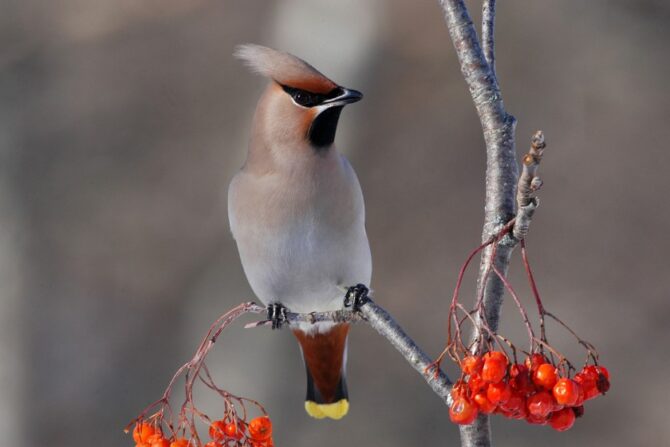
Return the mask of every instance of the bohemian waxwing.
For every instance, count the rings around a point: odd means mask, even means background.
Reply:
[[[272,309],[278,319],[277,308],[303,313],[338,310],[343,307],[343,289],[359,283],[369,285],[371,277],[371,254],[364,224],[364,202],[358,179],[350,164],[333,144],[339,117],[344,105],[361,100],[362,93],[339,86],[304,61],[292,55],[257,45],[242,45],[235,54],[256,72],[269,78],[270,82],[256,106],[246,162],[231,182],[228,193],[229,220],[247,279],[258,298]],[[348,324],[322,323],[293,325],[293,332],[301,347],[307,374],[306,412],[313,417],[339,419],[347,413],[349,406],[345,376]]]

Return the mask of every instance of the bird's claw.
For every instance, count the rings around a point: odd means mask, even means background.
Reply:
[[[272,329],[281,329],[282,325],[287,322],[287,314],[288,310],[283,304],[279,303],[272,303],[267,306],[267,314],[268,320],[272,321]]]
[[[345,295],[344,302],[344,306],[347,308],[351,307],[353,311],[359,311],[361,306],[369,301],[368,293],[369,295],[369,289],[363,284],[359,284],[349,287]]]

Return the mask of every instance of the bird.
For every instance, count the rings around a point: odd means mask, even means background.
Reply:
[[[254,72],[268,78],[269,82],[258,102],[254,113],[246,160],[229,185],[228,206],[230,228],[238,249],[244,272],[255,295],[268,309],[274,321],[278,323],[287,310],[298,313],[333,311],[343,308],[344,289],[355,284],[366,290],[371,281],[372,267],[371,253],[365,226],[365,208],[360,182],[350,163],[334,144],[339,117],[344,106],[363,99],[360,92],[337,84],[305,61],[291,54],[255,44],[237,46],[235,54]],[[313,418],[340,419],[350,411],[345,373],[349,323],[319,322],[317,323],[291,323],[291,329],[300,346],[307,376],[306,412]]]

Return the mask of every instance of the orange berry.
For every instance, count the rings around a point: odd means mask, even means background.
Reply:
[[[176,438],[170,445],[170,447],[187,447],[189,446],[189,442],[187,439],[183,438]]]
[[[464,358],[461,362],[461,368],[464,373],[469,375],[475,373],[480,373],[483,365],[483,361],[481,357],[472,355]]]
[[[477,373],[473,373],[469,378],[468,382],[468,386],[473,393],[477,393],[483,390],[486,386],[486,382],[482,379],[481,375]]]
[[[225,435],[225,428],[226,422],[223,420],[218,420],[212,422],[209,428],[209,436],[214,440],[222,440]]]
[[[507,356],[502,352],[498,351],[490,351],[486,353],[485,353],[483,357],[484,362],[485,361],[490,358],[495,358],[505,363],[509,363]]]
[[[270,439],[272,434],[272,424],[270,418],[266,416],[262,416],[252,419],[249,423],[249,433],[251,438],[258,441],[258,440],[263,441]]]
[[[459,379],[453,386],[450,394],[454,399],[461,396],[467,395],[468,384],[463,380]]]
[[[572,408],[566,408],[559,411],[554,412],[549,420],[549,424],[557,431],[565,431],[569,429],[574,425],[575,419],[575,414]]]
[[[460,397],[456,399],[455,398],[449,412],[451,421],[457,424],[465,425],[471,424],[477,416],[478,412],[477,406],[464,397]]]
[[[206,444],[205,443],[205,447],[222,447],[222,444],[216,441],[211,441]]]
[[[240,439],[244,436],[243,431],[243,427],[240,425],[232,422],[225,425],[224,430],[226,437],[236,439]]]
[[[538,366],[532,377],[533,383],[538,386],[544,388],[548,390],[552,389],[556,383],[558,379],[557,370],[551,363],[545,363]]]
[[[534,416],[539,417],[545,417],[549,415],[552,411],[554,406],[554,401],[552,397],[547,391],[541,391],[527,398],[527,408],[529,413]]]
[[[557,403],[566,406],[572,406],[577,403],[579,396],[579,385],[571,379],[566,378],[562,378],[557,381],[552,390],[553,395]]]
[[[484,414],[491,414],[496,408],[496,404],[492,403],[486,396],[486,393],[481,392],[474,395],[473,398],[474,401],[477,405],[479,411]]]
[[[577,373],[574,377],[574,381],[580,385],[581,385],[583,393],[583,400],[585,401],[597,397],[600,393],[597,387],[596,379],[584,371]]]
[[[510,398],[512,394],[510,384],[503,382],[489,384],[487,388],[486,394],[489,401],[494,404],[503,404],[507,402]]]
[[[548,362],[547,358],[543,354],[535,353],[525,359],[524,363],[527,369],[533,373],[540,365]]]
[[[489,356],[484,362],[481,374],[482,379],[487,382],[492,383],[498,383],[505,377],[507,370],[508,363],[505,357],[501,358],[498,356]]]
[[[547,416],[536,416],[532,414],[528,413],[525,418],[526,421],[531,424],[540,425],[545,425],[548,423],[549,417]]]
[[[155,435],[151,443],[151,447],[170,447],[170,442],[166,439],[161,436],[157,436]]]
[[[160,430],[156,430],[154,426],[147,422],[141,422],[135,425],[133,432],[133,438],[136,443],[146,442],[152,436],[157,433],[160,434]]]
[[[520,394],[512,393],[511,397],[504,403],[500,403],[500,407],[506,411],[510,413],[516,413],[525,412],[526,401],[525,397]]]

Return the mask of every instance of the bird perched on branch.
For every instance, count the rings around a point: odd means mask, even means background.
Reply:
[[[228,198],[230,226],[238,247],[244,271],[255,294],[268,308],[274,326],[280,325],[286,309],[300,313],[339,310],[343,305],[343,289],[354,284],[369,284],[371,276],[371,255],[364,224],[364,202],[358,179],[350,164],[333,144],[341,111],[345,105],[359,101],[362,93],[338,85],[304,61],[292,55],[257,45],[242,45],[235,54],[254,71],[269,78],[270,82],[256,106],[247,158],[243,167],[230,184]],[[349,406],[345,374],[348,324],[323,323],[301,324],[292,329],[301,347],[307,374],[306,412],[313,417],[339,419],[347,413]]]

